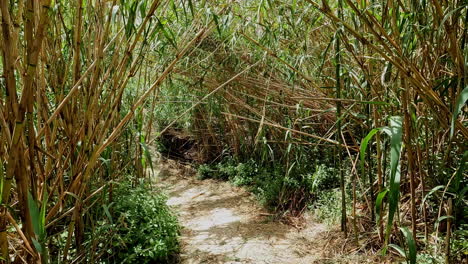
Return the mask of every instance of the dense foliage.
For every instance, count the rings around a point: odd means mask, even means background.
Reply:
[[[355,1],[347,0],[256,0],[252,1],[132,0],[124,1],[0,0],[1,38],[0,125],[0,255],[6,261],[47,262],[59,253],[63,262],[81,261],[87,254],[84,242],[94,243],[88,228],[97,220],[93,208],[118,202],[115,185],[130,174],[134,183],[150,175],[152,142],[172,129],[193,135],[192,143],[200,153],[199,161],[214,164],[229,156],[232,161],[201,167],[201,177],[211,174],[253,188],[267,205],[279,211],[300,214],[308,205],[308,201],[324,202],[317,189],[327,189],[331,201],[340,202],[340,229],[358,245],[365,238],[368,248],[385,253],[390,250],[405,256],[411,264],[434,255],[447,261],[466,259],[467,245],[463,242],[467,221],[467,178],[466,170],[468,133],[466,115],[468,60],[468,8],[466,1],[384,0]],[[137,204],[125,204],[135,214],[152,213],[138,210]],[[154,251],[154,257],[166,254]]]
[[[314,168],[310,167],[307,171],[289,171],[289,175],[285,175],[285,169],[279,165],[275,167],[264,167],[256,161],[252,159],[245,162],[240,162],[230,158],[226,158],[225,160],[211,165],[203,164],[198,167],[198,175],[199,179],[211,178],[230,181],[237,186],[244,186],[256,194],[261,202],[267,207],[275,211],[282,213],[288,212],[293,215],[298,215],[314,200],[318,198],[322,195],[322,191],[328,191],[333,189],[339,187],[338,177],[335,170],[328,168],[323,164],[318,165]]]
[[[178,237],[179,233],[179,228],[176,218],[169,209],[166,203],[166,198],[148,187],[148,183],[143,183],[134,188],[128,184],[120,185],[115,192],[116,197],[115,202],[108,207],[114,214],[114,218],[109,226],[99,225],[94,236],[99,235],[101,229],[103,228],[114,234],[110,237],[112,243],[109,249],[101,259],[106,260],[106,263],[165,263],[177,260],[177,255],[179,247]]]

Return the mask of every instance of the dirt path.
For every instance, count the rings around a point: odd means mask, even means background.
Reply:
[[[254,196],[243,189],[233,186],[227,182],[223,182],[212,180],[197,181],[194,170],[172,161],[167,161],[161,164],[156,177],[157,185],[165,190],[169,197],[168,203],[178,214],[179,220],[183,228],[181,236],[182,247],[181,262],[187,264],[210,263],[279,263],[283,264],[318,263],[354,263],[358,261],[347,255],[346,260],[336,256],[343,254],[332,252],[332,248],[336,248],[336,240],[339,235],[337,231],[329,231],[325,225],[314,222],[306,216],[305,221],[305,227],[300,229],[272,220],[270,214],[259,206]]]

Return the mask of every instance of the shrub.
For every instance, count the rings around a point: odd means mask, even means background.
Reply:
[[[209,178],[215,178],[214,174],[217,172],[213,167],[207,164],[203,164],[198,167],[197,174],[198,176],[196,177],[200,180],[203,180]]]
[[[322,164],[312,167],[312,172],[304,172],[311,167],[301,166],[303,167],[296,166],[286,175],[284,167],[279,165],[273,166],[261,166],[259,163],[252,159],[245,162],[236,163],[231,157],[221,162],[214,165],[200,165],[198,169],[198,178],[201,179],[211,178],[225,180],[230,180],[235,186],[245,186],[252,192],[257,195],[262,204],[269,208],[280,212],[289,211],[294,214],[302,212],[304,207],[321,191],[337,187],[339,182],[338,175],[334,170]]]
[[[105,263],[169,263],[174,262],[179,249],[178,237],[179,235],[179,226],[176,218],[171,212],[166,204],[166,197],[159,193],[155,193],[148,187],[142,184],[133,188],[128,184],[122,184],[116,191],[116,201],[111,208],[114,215],[112,227],[115,233],[113,240],[112,247],[104,257],[112,260]]]

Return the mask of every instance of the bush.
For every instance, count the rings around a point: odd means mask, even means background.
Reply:
[[[148,187],[142,184],[133,188],[128,184],[122,184],[116,191],[116,200],[111,208],[114,216],[111,227],[115,233],[113,240],[112,246],[104,258],[113,260],[105,263],[172,263],[176,258],[179,248],[178,238],[179,234],[179,226],[176,218],[171,212],[166,204],[166,197],[159,193],[155,193]]]
[[[237,163],[231,158],[223,161],[214,165],[200,165],[198,169],[198,178],[201,179],[211,178],[225,180],[230,180],[235,186],[245,186],[251,191],[258,196],[263,205],[269,208],[280,212],[289,211],[294,214],[302,212],[304,207],[315,198],[320,191],[334,188],[339,185],[339,181],[338,174],[332,169],[324,165],[318,165],[314,167],[295,167],[286,175],[286,169],[282,166],[262,166],[252,159],[245,162]],[[306,170],[313,171],[312,173],[305,173]]]

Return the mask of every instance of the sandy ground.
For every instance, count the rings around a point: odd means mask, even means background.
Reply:
[[[315,222],[307,215],[302,219],[300,228],[274,221],[269,213],[259,205],[255,197],[250,193],[241,188],[233,186],[230,183],[212,180],[197,180],[193,169],[173,161],[160,162],[159,167],[155,174],[156,184],[166,192],[169,198],[168,203],[177,213],[179,221],[183,227],[181,235],[181,263],[187,264],[210,263],[280,263],[284,264],[319,263],[376,263],[368,258],[343,252],[345,242],[338,231],[331,231],[326,225]]]

